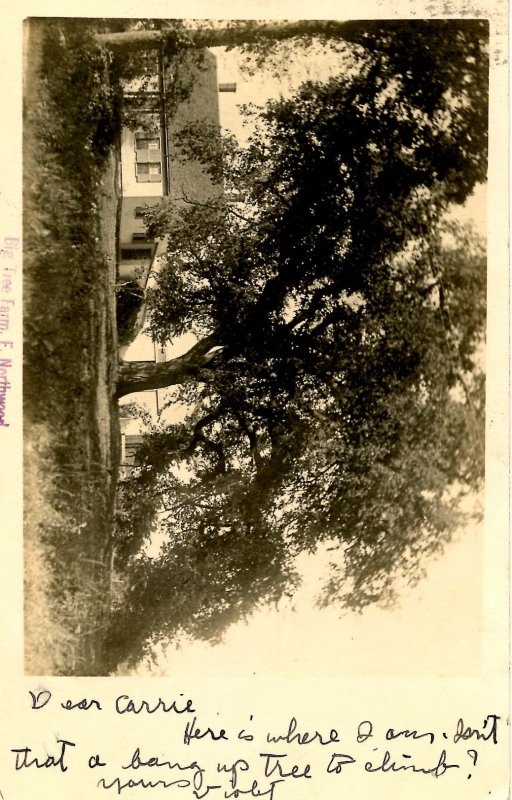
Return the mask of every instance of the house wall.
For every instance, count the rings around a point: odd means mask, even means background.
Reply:
[[[129,280],[134,280],[144,289],[146,285],[149,274],[156,250],[156,244],[150,241],[136,242],[129,241],[125,243],[121,242],[119,250],[118,271],[120,280],[124,281]]]
[[[186,56],[178,69],[189,69],[193,76],[193,89],[188,99],[180,104],[174,114],[168,119],[169,139],[169,168],[170,198],[179,203],[182,197],[200,202],[222,193],[222,187],[212,184],[210,177],[203,171],[203,165],[190,160],[183,161],[181,154],[173,139],[173,134],[177,133],[186,125],[196,122],[207,122],[219,126],[219,101],[216,57],[210,51],[206,51],[202,67],[195,66],[193,60],[187,61]]]
[[[146,286],[151,266],[151,260],[141,260],[139,261],[120,261],[118,268],[119,278],[120,282],[135,281],[143,290]]]
[[[150,196],[139,196],[134,197],[123,197],[121,203],[119,234],[119,242],[121,247],[128,246],[133,242],[134,236],[145,234],[146,230],[143,218],[137,216],[137,209],[151,207],[161,202],[162,197],[154,195]],[[155,255],[161,255],[165,250],[165,243],[159,239],[156,243]],[[156,184],[147,184],[153,187]]]

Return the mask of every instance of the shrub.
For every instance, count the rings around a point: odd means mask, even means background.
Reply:
[[[117,323],[118,339],[119,345],[123,346],[132,342],[137,333],[139,314],[144,302],[144,292],[138,284],[134,281],[128,281],[118,287],[116,313]]]

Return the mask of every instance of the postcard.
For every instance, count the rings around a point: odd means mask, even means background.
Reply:
[[[509,786],[508,356],[508,24],[505,3],[251,3],[99,3],[84,8],[49,2],[2,9],[3,152],[0,161],[0,420],[4,598],[1,697],[0,799],[7,800],[120,797],[300,800],[340,798],[506,798]]]

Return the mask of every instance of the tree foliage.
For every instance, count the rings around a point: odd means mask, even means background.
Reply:
[[[486,176],[486,28],[479,23],[446,26],[441,23],[371,27],[353,49],[354,70],[322,83],[305,83],[294,97],[245,112],[258,117],[256,129],[245,148],[200,124],[180,134],[183,157],[201,158],[212,179],[243,196],[243,203],[230,203],[224,195],[204,205],[182,196],[148,211],[147,222],[150,232],[167,238],[167,256],[150,297],[150,323],[154,337],[163,343],[187,332],[206,342],[207,357],[196,372],[190,370],[176,396],[193,409],[184,423],[154,428],[139,452],[139,467],[124,491],[124,503],[136,543],[158,530],[163,542],[157,559],[141,553],[128,563],[129,585],[123,607],[115,615],[110,645],[112,662],[147,654],[154,643],[183,631],[211,640],[261,602],[275,600],[295,587],[294,556],[326,542],[335,554],[322,602],[337,600],[354,609],[391,599],[397,575],[413,581],[421,574],[426,556],[440,549],[460,522],[459,495],[478,486],[483,474],[483,380],[477,363],[485,322],[485,253],[477,237],[445,215],[453,203],[462,203]]]

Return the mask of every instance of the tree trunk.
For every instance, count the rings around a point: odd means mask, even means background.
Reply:
[[[96,34],[98,42],[110,48],[135,48],[150,49],[158,46],[167,40],[175,39],[177,47],[200,47],[233,46],[258,43],[263,38],[276,41],[304,35],[319,35],[351,41],[360,41],[362,34],[374,29],[379,21],[375,20],[363,21],[304,20],[293,22],[281,21],[265,23],[256,21],[236,22],[224,27],[214,28],[207,25],[189,29],[183,28],[156,30],[135,30],[123,32]]]
[[[218,355],[219,351],[209,353],[219,342],[213,334],[200,341],[184,355],[166,362],[121,362],[118,371],[116,397],[120,398],[130,393],[161,388],[191,382],[197,382],[204,381],[207,377],[206,367],[211,367],[212,360]]]
[[[150,49],[159,47],[161,43],[165,41],[167,32],[159,30],[128,30],[130,31],[105,33],[96,34],[96,39],[100,44],[110,48],[119,48],[126,47],[130,49]],[[172,32],[169,30],[168,35]]]

